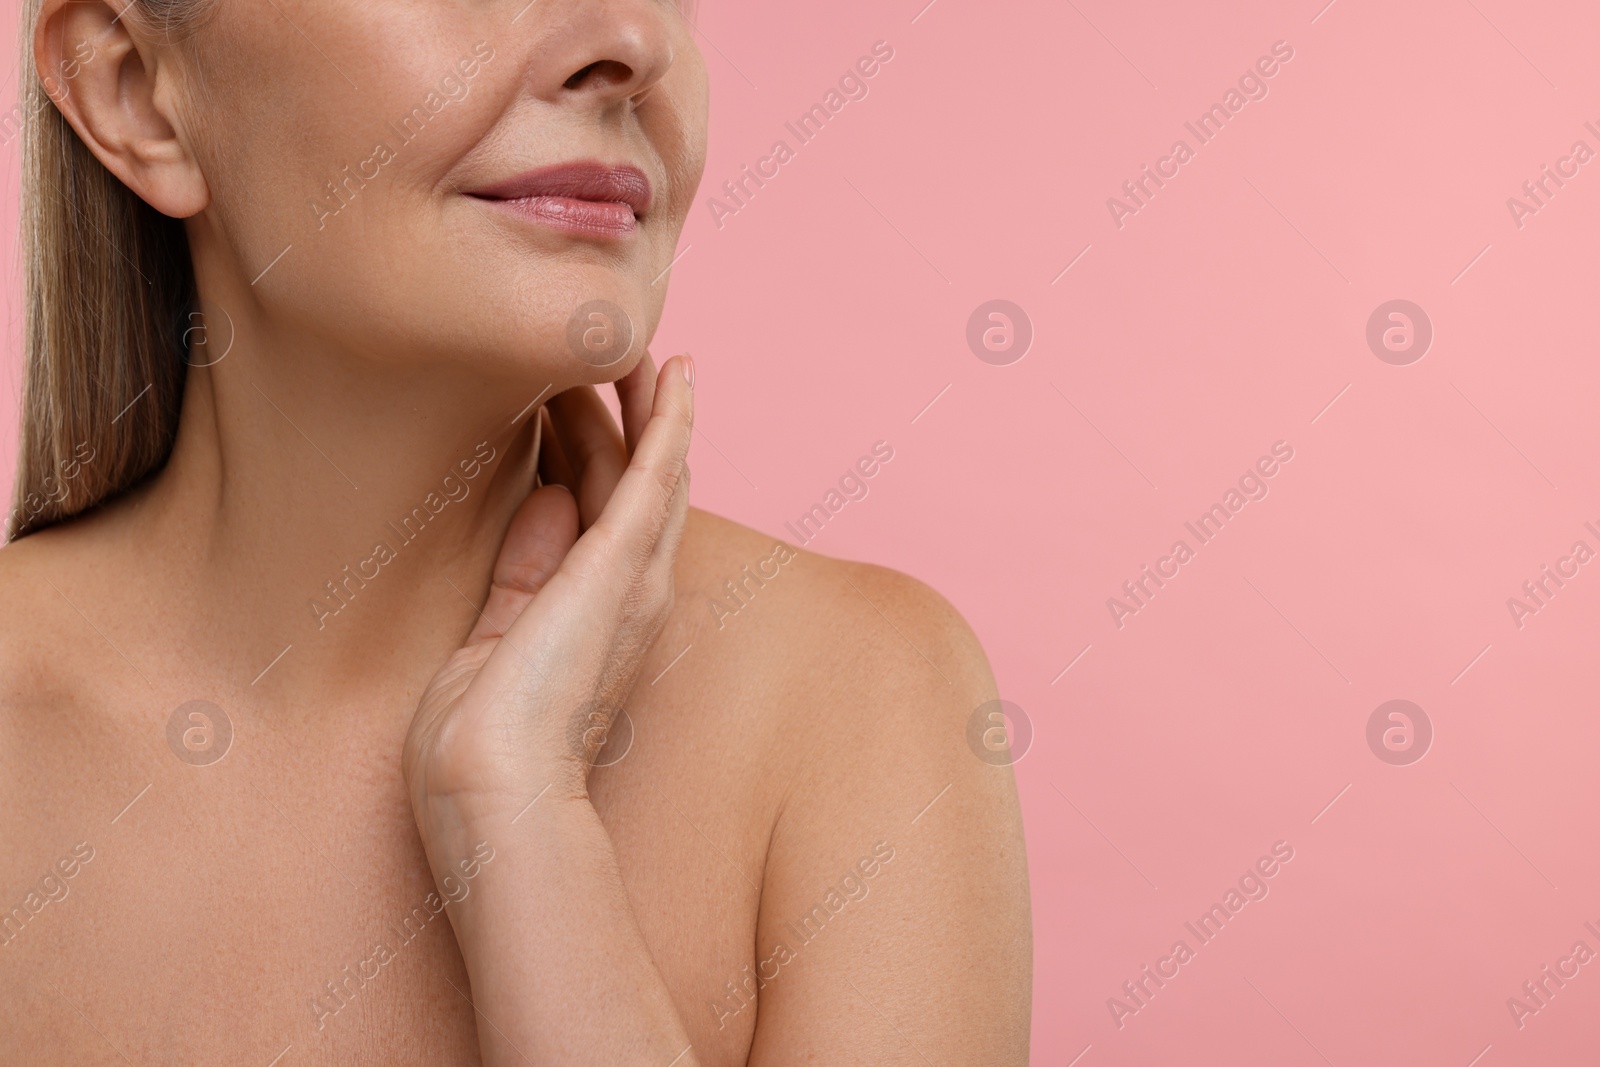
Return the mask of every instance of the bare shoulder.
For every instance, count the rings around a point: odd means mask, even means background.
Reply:
[[[91,721],[99,732],[115,719],[106,710],[121,704],[109,695],[122,690],[107,678],[108,663],[124,666],[104,633],[111,625],[103,608],[109,595],[127,588],[101,534],[90,519],[86,519],[30,534],[0,548],[0,734],[0,767],[7,769],[2,787],[37,789],[56,758],[87,741]]]
[[[0,708],[35,703],[47,697],[58,673],[46,670],[51,628],[50,623],[63,605],[48,580],[52,570],[67,566],[60,539],[44,532],[23,538],[0,549],[0,626]]]
[[[777,681],[798,670],[806,673],[809,689],[862,695],[872,690],[943,692],[959,706],[972,697],[989,699],[994,685],[981,646],[967,623],[945,597],[922,581],[887,567],[836,559],[804,550],[743,525],[692,509],[677,572],[677,615],[690,633],[719,647],[719,659],[741,671],[769,674]]]
[[[682,650],[692,651],[702,684],[716,691],[742,693],[744,711],[765,726],[783,764],[779,777],[792,777],[797,789],[820,771],[833,776],[868,772],[879,794],[923,787],[913,776],[883,774],[872,765],[888,753],[902,769],[918,762],[982,765],[968,744],[969,722],[998,695],[987,658],[974,632],[951,603],[928,584],[887,567],[832,558],[804,550],[734,522],[695,509],[679,555],[673,639],[659,654],[665,661]],[[810,753],[806,759],[794,759],[797,749]],[[1011,789],[1008,769],[1001,787]]]
[[[71,553],[63,550],[62,539],[41,531],[0,549],[0,737],[0,812],[7,816],[4,830],[0,830],[0,863],[9,869],[46,868],[59,856],[64,839],[76,841],[84,798],[100,799],[101,776],[84,772],[86,767],[99,766],[89,752],[116,751],[97,729],[90,729],[82,687],[96,669],[84,650],[85,641],[64,639],[72,622],[84,626],[52,584],[65,584],[64,575],[71,573]],[[9,928],[0,941],[15,933]]]
[[[781,793],[765,858],[754,979],[713,1010],[735,1014],[745,993],[761,1003],[751,1063],[916,1062],[916,1052],[936,1051],[945,1062],[1022,1065],[1028,1058],[1032,945],[1028,878],[1020,812],[1008,752],[995,738],[996,685],[978,639],[956,609],[929,585],[894,570],[807,553],[730,522],[696,512],[679,561],[678,624],[712,684],[739,695],[740,711],[764,724],[768,778]],[[984,1013],[949,1012],[950,1003],[990,1004]]]
[[[84,681],[97,672],[84,666],[100,662],[106,642],[104,609],[111,604],[120,610],[133,605],[144,618],[148,607],[128,579],[143,568],[119,518],[133,498],[132,494],[99,506],[67,522],[34,532],[0,547],[0,637],[0,690],[25,678],[40,679],[47,676],[61,682]]]

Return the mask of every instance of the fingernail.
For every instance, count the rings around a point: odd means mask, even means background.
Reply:
[[[681,363],[681,367],[684,378],[689,387],[692,389],[694,385],[695,372],[694,363],[692,356],[685,354],[682,358]]]

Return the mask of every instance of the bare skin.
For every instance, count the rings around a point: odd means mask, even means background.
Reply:
[[[478,1039],[460,946],[441,921],[404,946],[392,929],[434,889],[399,769],[401,742],[431,667],[406,654],[374,666],[363,695],[317,696],[316,670],[280,661],[272,688],[248,685],[254,662],[229,676],[215,670],[216,650],[172,619],[164,582],[136,579],[154,560],[109,553],[110,515],[0,552],[5,604],[0,804],[12,815],[0,840],[9,909],[79,840],[96,855],[3,951],[8,1045],[39,1050],[35,1063],[123,1063],[110,1044],[136,1061],[267,1062],[288,1044],[301,1063],[473,1063]],[[678,561],[678,603],[626,706],[636,734],[625,758],[591,772],[590,796],[613,842],[631,908],[702,1064],[760,1063],[1024,1063],[1029,1010],[1029,933],[1023,853],[1009,773],[979,763],[964,746],[965,717],[992,687],[973,638],[931,590],[890,571],[803,554],[719,632],[707,604],[726,579],[772,552],[771,538],[695,511]],[[236,748],[209,768],[180,764],[165,740],[170,710],[199,693],[228,709]],[[821,934],[803,946],[790,929],[881,840],[895,855]],[[310,999],[371,953],[382,939],[399,955],[319,1028]],[[796,951],[752,1009],[733,1011],[724,986],[769,957],[779,940]],[[415,638],[441,647],[473,623],[466,609]],[[567,960],[544,964],[574,990],[586,977]],[[694,648],[653,687],[648,683],[688,644]],[[591,1011],[591,999],[574,995],[569,1012]],[[534,900],[540,914],[559,914],[558,903]]]
[[[960,617],[929,588],[893,572],[798,551],[687,506],[693,394],[682,359],[586,365],[563,344],[572,300],[598,294],[653,331],[672,251],[704,156],[704,76],[687,25],[655,0],[548,1],[529,11],[442,125],[339,217],[350,232],[254,286],[249,279],[288,239],[303,240],[305,178],[358,151],[342,76],[353,74],[377,112],[416,94],[396,51],[422,71],[451,62],[463,44],[440,30],[523,6],[403,4],[386,20],[310,0],[226,4],[201,54],[252,61],[199,95],[194,68],[136,17],[96,4],[48,0],[35,43],[44,71],[89,38],[96,48],[63,109],[104,163],[157,209],[187,219],[201,292],[236,323],[236,347],[219,364],[190,370],[177,446],[162,473],[124,498],[0,550],[0,909],[23,909],[0,945],[1,1038],[36,1062],[793,1064],[1020,1064],[1027,1061],[1031,943],[1025,858],[1012,776],[968,750],[968,717],[996,691],[982,651]],[[488,216],[456,192],[465,182],[588,154],[635,163],[656,179],[656,204],[628,241],[586,240]],[[174,710],[198,699],[220,708],[234,735],[220,761],[197,759]],[[457,489],[413,539],[387,533],[453,471]],[[748,569],[768,576],[734,617],[712,607]],[[345,577],[380,538],[400,546],[372,578]],[[616,380],[623,426],[613,426],[591,385]],[[333,58],[305,48],[292,23],[327,31]]]

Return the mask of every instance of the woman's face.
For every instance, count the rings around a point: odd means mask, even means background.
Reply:
[[[210,204],[188,224],[204,299],[225,309],[238,327],[328,343],[378,362],[459,366],[481,380],[559,386],[616,379],[637,361],[658,320],[677,240],[704,164],[707,100],[706,73],[681,4],[664,0],[211,0],[212,13],[200,23],[173,106],[207,183]]]

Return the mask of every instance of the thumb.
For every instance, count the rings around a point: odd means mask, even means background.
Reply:
[[[481,614],[465,644],[470,645],[502,637],[558,568],[578,537],[578,508],[571,492],[561,485],[546,485],[530,494],[516,512],[509,526],[494,567],[489,594]]]

